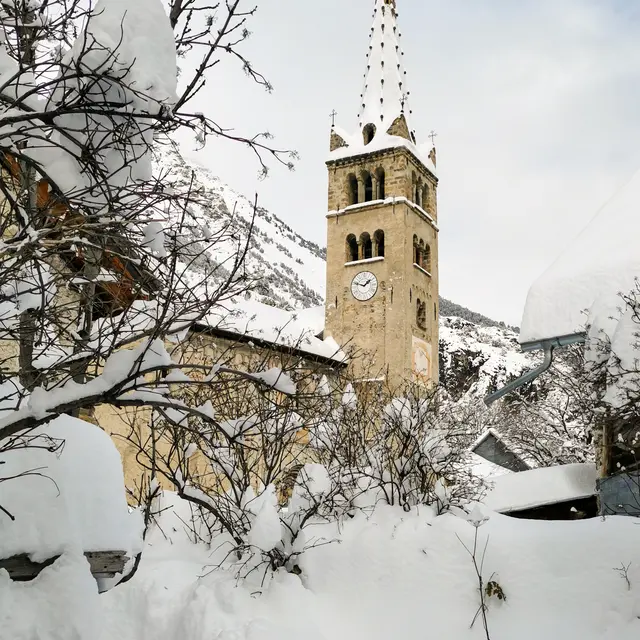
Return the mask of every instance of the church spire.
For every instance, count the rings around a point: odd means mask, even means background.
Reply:
[[[402,60],[404,54],[400,45],[400,34],[397,23],[397,15],[396,0],[375,0],[374,19],[371,32],[364,87],[361,97],[361,104],[358,117],[359,126],[365,138],[371,139],[378,132],[401,136],[415,142],[410,123],[409,93],[407,85],[406,74]]]

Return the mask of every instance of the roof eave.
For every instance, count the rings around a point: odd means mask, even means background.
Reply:
[[[540,340],[523,342],[520,346],[523,352],[528,352],[542,350],[549,347],[564,347],[576,344],[583,344],[586,340],[586,333],[580,332]]]
[[[346,359],[340,359],[336,357],[329,357],[311,353],[297,347],[274,343],[261,338],[253,337],[243,333],[204,324],[200,323],[196,323],[190,328],[197,333],[202,333],[235,342],[248,343],[252,343],[258,347],[268,349],[280,353],[299,356],[305,360],[322,364],[332,368],[336,367],[343,368],[347,367],[350,362]]]

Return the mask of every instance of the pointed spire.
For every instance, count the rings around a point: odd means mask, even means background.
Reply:
[[[401,136],[414,141],[410,121],[409,93],[403,61],[403,52],[400,45],[400,34],[397,23],[396,0],[375,0],[374,19],[371,31],[364,88],[361,97],[361,104],[358,117],[359,126],[367,139],[379,131]]]

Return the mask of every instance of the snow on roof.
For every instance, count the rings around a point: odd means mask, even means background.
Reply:
[[[65,415],[61,415],[29,435],[38,435],[37,447],[7,451],[0,454],[0,478],[12,478],[24,473],[23,477],[0,481],[0,505],[15,517],[13,522],[5,512],[0,511],[0,559],[26,553],[37,563],[56,556],[69,549],[88,551],[125,551],[129,555],[138,552],[141,544],[140,521],[136,513],[130,513],[126,501],[121,458],[109,435],[93,424]],[[62,441],[63,446],[53,453],[46,450],[47,446],[57,447]]]
[[[582,232],[565,251],[533,284],[528,295],[523,316],[520,341],[524,343],[581,332],[587,324],[605,323],[612,314],[618,316],[617,309],[620,305],[619,292],[629,293],[634,287],[634,279],[640,276],[640,253],[637,248],[640,243],[640,171],[601,208]]]
[[[420,147],[408,140],[400,136],[392,135],[378,129],[372,141],[365,145],[364,140],[359,133],[354,136],[341,136],[348,146],[341,147],[336,149],[329,154],[327,162],[330,162],[349,158],[360,155],[389,149],[404,148],[414,155],[434,176],[437,176],[436,168],[433,162],[425,151],[424,145]]]
[[[303,353],[329,359],[339,363],[346,363],[347,357],[333,338],[329,337],[324,340],[316,337],[321,334],[324,327],[324,307],[316,307],[300,311],[288,311],[261,303],[252,299],[246,300],[234,300],[230,305],[216,309],[202,323],[213,328],[281,346],[291,347]]]
[[[92,38],[108,51],[117,51],[118,64],[128,71],[129,79],[134,89],[143,92],[146,100],[153,99],[160,103],[175,103],[177,99],[177,63],[174,34],[162,2],[158,0],[98,0],[86,27],[90,44]],[[75,45],[87,48],[82,38]]]
[[[489,461],[475,453],[472,452],[468,454],[469,456],[469,467],[471,474],[478,478],[492,481],[494,478],[508,474],[513,474],[514,472]]]
[[[517,511],[589,497],[595,495],[597,474],[596,467],[593,463],[578,463],[506,474],[492,478],[493,486],[483,501],[486,506],[495,511],[505,513]]]

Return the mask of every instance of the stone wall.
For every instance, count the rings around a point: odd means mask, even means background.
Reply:
[[[204,365],[209,368],[215,365],[226,366],[246,372],[254,372],[276,367],[286,370],[296,369],[304,382],[300,390],[305,392],[305,386],[314,385],[325,375],[330,380],[339,375],[339,367],[334,369],[327,364],[302,357],[300,353],[279,351],[242,340],[221,337],[210,333],[193,331],[185,342],[177,346],[167,345],[174,362]],[[151,434],[149,427],[150,413],[149,408],[135,409],[119,409],[103,405],[96,409],[93,421],[111,435],[122,457],[125,476],[125,484],[132,489],[139,485],[141,476],[148,472],[139,455],[139,444],[132,443],[131,438],[138,443],[148,442]],[[190,403],[198,406],[207,400],[211,401],[217,417],[221,419],[236,417],[225,415],[225,410],[247,403],[247,398],[233,395],[247,392],[245,387],[234,392],[233,387],[215,387],[211,390],[205,386],[200,386],[195,390],[183,385],[176,385],[171,389],[175,393],[193,394]],[[203,457],[196,454],[189,463],[202,474],[211,474]],[[299,446],[303,447],[309,442],[305,430],[301,428]],[[168,447],[166,440],[157,443],[162,455],[167,455]]]

